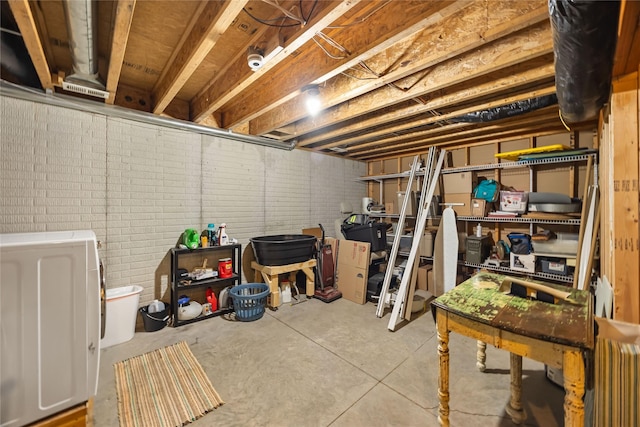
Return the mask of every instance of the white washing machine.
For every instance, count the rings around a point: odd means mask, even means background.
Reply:
[[[95,234],[91,231],[71,231],[11,234],[0,234],[0,426],[5,427],[22,426],[85,402],[97,393],[100,348],[101,318],[104,290]]]

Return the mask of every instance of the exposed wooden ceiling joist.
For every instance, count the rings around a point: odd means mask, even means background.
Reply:
[[[116,0],[114,5],[115,11],[114,25],[112,34],[111,47],[106,83],[106,89],[109,93],[109,97],[105,102],[112,105],[115,101],[115,96],[123,64],[124,57],[134,12],[135,8],[136,0]]]
[[[333,57],[329,56],[322,48],[308,49],[307,54],[298,56],[291,65],[291,71],[283,69],[271,79],[265,87],[261,88],[260,95],[251,98],[251,108],[242,99],[229,105],[225,113],[225,124],[231,127],[238,123],[250,120],[280,106],[287,101],[301,94],[300,87],[320,84],[372,57],[425,27],[431,25],[443,16],[447,16],[471,3],[467,0],[446,2],[431,2],[417,1],[389,2],[381,9],[368,17],[366,21],[347,29],[337,28],[322,33],[341,48],[332,50]],[[350,23],[336,22],[339,28]]]
[[[538,7],[526,13],[513,16],[505,16],[510,25],[503,25],[481,31],[488,12],[489,4],[476,2],[463,9],[442,17],[439,26],[426,26],[419,34],[414,34],[366,60],[367,68],[377,71],[373,77],[371,73],[350,70],[342,75],[336,76],[331,85],[322,88],[322,105],[326,109],[348,102],[352,99],[431,67],[522,29],[548,20],[548,12],[546,7]],[[269,132],[305,118],[302,97],[297,97],[281,106],[262,115],[251,122],[251,132],[258,134]],[[491,5],[493,10],[508,7],[504,2]],[[300,129],[301,134],[306,129]]]
[[[99,3],[97,36],[100,76],[111,95],[107,103],[251,135],[262,135],[284,142],[296,142],[297,148],[362,160],[415,151],[430,144],[472,144],[469,138],[496,138],[531,133],[538,119],[541,132],[562,129],[555,118],[532,111],[512,120],[478,124],[455,123],[458,116],[516,100],[530,99],[554,92],[554,56],[547,0],[516,2],[509,0],[444,0],[422,1],[356,0],[214,0],[202,3],[185,0],[105,0]],[[63,0],[9,0],[10,8],[43,88],[59,90],[58,80],[73,71]],[[637,62],[638,6],[633,2],[623,2],[625,16],[620,25],[621,37],[616,55],[620,73],[633,68],[629,63]],[[324,109],[314,117],[303,107],[303,92],[311,85],[318,85]],[[260,68],[250,69],[247,56],[254,51],[268,58]]]
[[[304,26],[291,40],[287,42],[282,51],[274,56],[256,72],[248,71],[246,61],[237,61],[233,69],[228,71],[227,75],[235,77],[227,81],[222,85],[210,87],[203,93],[192,100],[193,120],[198,122],[239,95],[253,83],[286,59],[289,55],[309,41],[315,34],[333,22],[357,4],[360,0],[346,0],[337,2],[328,2],[318,16],[313,17],[312,22]]]
[[[32,62],[38,75],[41,84],[44,89],[53,89],[53,85],[52,74],[41,42],[38,34],[38,30],[28,0],[9,0],[9,5],[14,18],[20,29],[22,37],[31,57]]]
[[[226,0],[224,1],[208,1],[196,20],[189,35],[179,47],[173,61],[169,66],[168,70],[161,80],[157,83],[152,94],[154,102],[153,112],[157,114],[161,113],[195,71],[244,7],[249,0]]]

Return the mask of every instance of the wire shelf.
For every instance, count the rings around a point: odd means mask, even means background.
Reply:
[[[465,262],[465,266],[470,267],[489,270],[496,271],[513,274],[526,275],[526,276],[549,280],[566,283],[573,283],[573,276],[558,275],[541,272],[536,272],[532,273],[515,270],[505,267],[499,267],[485,264],[481,264],[471,263]]]
[[[485,217],[463,216],[458,216],[457,219],[462,221],[473,222],[491,222],[512,223],[545,224],[568,225],[580,225],[580,218],[574,218],[566,219],[568,218],[548,219],[521,217]]]

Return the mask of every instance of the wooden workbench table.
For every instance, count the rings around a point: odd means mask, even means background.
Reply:
[[[268,303],[271,308],[279,306],[279,301],[275,300],[276,296],[279,295],[278,290],[279,282],[278,284],[279,275],[289,273],[291,283],[295,283],[295,273],[298,271],[303,271],[307,277],[306,284],[306,293],[307,297],[313,297],[315,290],[315,274],[313,269],[316,265],[316,260],[312,259],[304,262],[277,266],[264,266],[254,261],[251,262],[251,266],[255,271],[254,281],[259,282],[263,281],[269,286],[271,293]]]
[[[478,367],[482,369],[484,365],[484,347],[486,342],[511,353],[511,398],[505,410],[517,425],[527,417],[521,405],[522,357],[527,357],[557,368],[563,368],[565,395],[564,406],[565,426],[582,427],[584,423],[585,362],[582,353],[592,351],[594,346],[594,335],[592,297],[589,292],[558,285],[545,284],[571,293],[570,297],[575,303],[562,301],[555,304],[518,297],[500,292],[498,288],[506,276],[482,272],[472,277],[432,302],[433,313],[437,324],[438,348],[440,369],[439,380],[439,423],[444,426],[449,426],[449,332],[453,331],[478,340]]]

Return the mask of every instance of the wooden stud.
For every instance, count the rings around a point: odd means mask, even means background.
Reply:
[[[640,17],[640,2],[632,0],[623,0],[620,4],[620,15],[617,44],[613,64],[613,76],[621,76],[636,71],[640,60],[640,53],[636,47],[634,50],[634,43],[638,43],[638,25]]]
[[[640,73],[636,72],[614,80],[611,101],[611,132],[615,137],[611,139],[613,163],[609,176],[603,179],[610,179],[613,185],[613,218],[608,218],[604,221],[613,229],[613,277],[608,276],[614,288],[614,319],[634,323],[640,323],[640,267],[638,262],[640,249],[639,200],[639,125],[639,89],[638,78]]]

